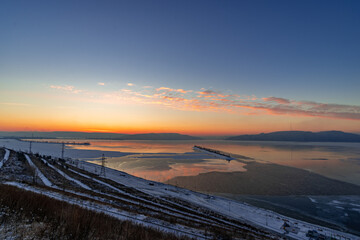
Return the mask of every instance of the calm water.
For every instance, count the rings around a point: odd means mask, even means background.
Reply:
[[[104,140],[85,140],[92,145],[66,145],[65,156],[75,158],[80,158],[100,164],[100,157],[103,152],[107,158],[107,166],[149,179],[159,181],[165,181],[172,177],[194,175],[201,173],[213,171],[244,171],[244,164],[238,161],[228,162],[224,160],[214,158],[205,154],[193,152],[192,148],[195,144],[249,157],[253,158],[257,161],[270,162],[309,170],[328,177],[360,185],[360,143],[305,143],[283,142],[258,142],[214,140],[186,141],[126,141]],[[41,153],[59,156],[62,147],[58,144],[33,143],[33,150]],[[0,144],[15,149],[22,149],[27,150],[29,144],[12,140],[0,140]],[[84,140],[66,140],[83,142]]]
[[[104,151],[116,151],[138,153],[134,155],[129,155],[122,157],[114,157],[108,159],[108,166],[130,172],[136,175],[156,180],[165,180],[172,177],[182,175],[195,175],[202,172],[217,171],[242,171],[243,164],[236,161],[227,162],[223,160],[210,158],[207,156],[191,154],[193,145],[195,144],[250,157],[258,161],[270,162],[309,170],[328,177],[354,183],[360,185],[360,143],[307,143],[273,142],[216,141],[204,141],[91,141],[91,146],[72,146],[77,149],[88,149]]]

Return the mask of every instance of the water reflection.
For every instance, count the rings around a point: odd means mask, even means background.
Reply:
[[[170,178],[166,176],[195,175],[202,172],[215,171],[235,171],[241,167],[233,160],[229,165],[225,160],[215,160],[208,156],[204,156],[200,159],[197,155],[193,155],[189,153],[194,145],[198,145],[252,158],[260,162],[270,162],[309,170],[328,177],[360,185],[360,143],[312,143],[278,142],[234,141],[215,140],[211,141],[206,140],[190,141],[126,141],[104,140],[85,140],[91,143],[91,145],[71,145],[67,146],[66,154],[70,157],[77,157],[88,160],[96,160],[95,156],[100,157],[103,151],[109,157],[108,162],[109,166],[129,172],[139,176],[146,176],[154,180],[165,179]],[[45,150],[55,148],[52,144],[48,144]],[[28,148],[28,144],[22,143],[25,147]],[[84,140],[68,140],[84,142]],[[39,143],[33,145],[35,149]],[[39,153],[44,150],[39,148]],[[56,149],[61,149],[57,145]],[[120,157],[127,154],[129,156]],[[214,165],[214,161],[216,161],[217,165]]]
[[[253,158],[257,161],[262,162],[270,162],[305,169],[332,178],[360,185],[360,143],[309,143],[275,142],[207,141],[113,141],[110,146],[113,150],[140,153],[187,153],[195,144]],[[114,158],[109,161],[109,166],[116,168],[120,165],[124,171],[128,171],[138,176],[146,176],[152,180],[168,179],[169,177],[180,176],[196,175],[200,173],[211,171],[235,171],[239,168],[233,160],[229,165],[222,161],[216,168],[207,161],[192,160],[189,154],[180,161],[176,161],[179,156],[176,155],[166,159],[158,159],[162,156],[143,156],[141,160],[129,156],[120,158]],[[89,146],[74,146],[75,148],[105,150],[109,150],[108,142],[98,141]]]
[[[161,181],[163,182],[177,176],[193,176],[202,173],[215,171],[222,172],[244,171],[247,170],[243,168],[246,164],[239,161],[234,161],[228,162],[222,159],[213,158],[207,154],[195,153],[186,153],[184,154],[136,154],[120,157],[108,158],[108,166],[115,169],[123,170],[137,176],[157,181]],[[99,159],[93,162],[100,164]]]

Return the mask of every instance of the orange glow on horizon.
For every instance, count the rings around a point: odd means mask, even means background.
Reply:
[[[16,106],[2,106],[5,117],[0,118],[0,131],[13,131],[44,132],[62,131],[112,133],[129,134],[152,133],[176,133],[197,136],[230,136],[244,134],[255,134],[265,132],[296,130],[313,131],[338,130],[350,132],[359,132],[358,121],[339,119],[328,119],[317,117],[286,116],[273,114],[263,115],[258,114],[252,115],[248,115],[220,112],[192,112],[175,110],[146,106],[139,106],[123,107],[119,110],[117,106],[87,106],[86,104],[65,110],[61,108],[48,107],[44,108],[40,107]]]
[[[246,129],[242,130],[238,128],[233,130],[232,129],[226,130],[219,128],[210,130],[205,125],[201,128],[191,127],[179,129],[178,127],[174,126],[165,127],[163,126],[143,126],[123,127],[105,128],[101,128],[101,126],[89,126],[66,124],[47,124],[41,123],[29,124],[24,127],[23,124],[13,123],[15,124],[4,124],[0,121],[1,126],[0,131],[17,132],[15,131],[42,132],[53,132],[57,131],[74,132],[84,132],[91,133],[89,132],[106,133],[133,134],[152,133],[176,133],[197,136],[221,136],[243,134],[253,134],[261,132],[270,132],[276,130],[266,129],[260,129],[256,127],[251,128],[247,127]]]
[[[222,131],[222,129],[218,129],[213,131],[210,131],[206,129],[200,129],[186,130],[180,131],[177,129],[172,128],[168,128],[165,130],[162,128],[151,128],[153,129],[145,128],[135,128],[137,127],[130,128],[122,127],[124,128],[110,129],[82,128],[68,127],[63,127],[59,126],[55,127],[48,126],[50,127],[23,127],[11,126],[9,127],[1,127],[0,131],[9,132],[58,132],[73,132],[96,133],[107,133],[130,134],[136,134],[159,133],[175,133],[194,136],[205,136],[203,137],[212,136],[230,136],[246,134],[255,134],[272,132],[277,131],[287,131],[290,129],[283,129],[249,128],[241,130],[238,129],[233,131]],[[308,131],[318,131],[316,130],[310,130]],[[333,130],[332,128],[327,130]]]
[[[121,130],[117,129],[113,130],[109,129],[104,130],[102,129],[94,129],[72,128],[56,127],[52,128],[52,127],[47,128],[41,127],[42,128],[24,127],[5,127],[7,128],[1,127],[0,131],[9,132],[58,132],[56,131],[63,132],[73,132],[96,133],[107,133],[130,134],[136,134],[159,133],[176,133],[194,136],[225,136],[229,135],[248,134],[255,134],[260,132],[258,131],[237,131],[231,132],[223,131],[225,132],[219,131],[194,130],[192,131],[179,131],[176,129],[170,129],[166,131],[158,129],[144,129],[140,128],[136,129],[132,128],[124,128]],[[271,132],[269,131],[259,131],[262,132]]]
[[[161,87],[151,90],[147,88],[138,88],[101,91],[79,88],[67,85],[51,85],[47,87],[39,87],[39,92],[20,91],[0,91],[0,97],[4,98],[0,104],[0,111],[3,115],[0,119],[0,131],[17,131],[42,132],[65,131],[134,134],[145,133],[176,133],[197,136],[226,136],[267,132],[295,130],[314,131],[339,130],[349,132],[360,132],[359,125],[359,114],[360,108],[356,106],[300,101],[274,97],[262,98],[236,95],[228,95],[212,90],[204,90],[175,89],[167,87]]]

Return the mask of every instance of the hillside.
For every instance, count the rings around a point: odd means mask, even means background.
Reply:
[[[360,142],[360,135],[351,133],[347,133],[339,131],[327,131],[319,132],[297,131],[280,131],[278,132],[264,133],[252,135],[242,135],[230,137],[225,140],[233,140],[256,141],[285,141],[306,142]]]
[[[201,205],[199,198],[190,191],[159,183],[143,180],[115,170],[106,169],[105,176],[99,176],[99,166],[85,162],[57,160],[47,156],[31,155],[6,149],[0,151],[0,158],[3,165],[0,170],[0,217],[9,224],[4,227],[12,233],[11,228],[15,226],[19,228],[23,227],[9,223],[14,222],[27,223],[30,218],[35,218],[27,228],[40,225],[44,228],[40,232],[36,230],[24,230],[41,234],[41,238],[45,237],[52,231],[61,239],[74,239],[69,236],[77,236],[77,239],[119,239],[119,235],[124,239],[194,239],[214,238],[265,239],[277,239],[280,235],[256,226],[250,225],[242,220],[227,216],[215,210]],[[68,235],[62,236],[64,230]],[[196,201],[186,201],[187,198],[191,199]],[[108,236],[106,237],[94,237],[92,236]],[[0,231],[0,236],[5,233]],[[183,196],[178,198],[176,194]],[[7,211],[13,214],[7,215]],[[110,227],[119,225],[113,229]],[[86,171],[92,169],[92,172]],[[39,238],[37,234],[35,239]]]

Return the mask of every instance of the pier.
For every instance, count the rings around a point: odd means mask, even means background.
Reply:
[[[88,142],[73,142],[67,141],[69,142],[63,141],[45,141],[37,140],[23,139],[19,139],[19,141],[35,143],[44,143],[57,144],[74,145],[90,145],[90,143]]]
[[[204,147],[196,145],[194,145],[193,149],[196,151],[204,152],[215,156],[219,158],[224,159],[230,162],[230,161],[234,159],[230,154],[214,149]]]

